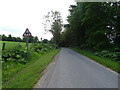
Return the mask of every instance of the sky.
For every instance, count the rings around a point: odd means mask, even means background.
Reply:
[[[22,36],[26,29],[27,28],[29,29],[33,36],[38,36],[39,40],[40,40],[41,36],[43,39],[47,39],[50,40],[52,36],[50,33],[44,31],[43,19],[44,15],[46,15],[48,11],[54,10],[52,11],[55,11],[56,10],[60,12],[63,20],[63,23],[66,24],[67,22],[67,20],[66,20],[69,13],[68,8],[69,10],[69,6],[75,4],[75,0],[0,0],[0,34],[4,34],[7,35],[11,34],[13,36],[18,37],[22,37]]]

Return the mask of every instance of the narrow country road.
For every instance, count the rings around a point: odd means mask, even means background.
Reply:
[[[42,88],[118,88],[118,76],[117,74],[112,72],[109,70],[108,70],[102,66],[98,64],[86,57],[70,49],[66,48],[62,48],[58,55],[57,56],[54,62],[54,66],[55,67],[50,66],[49,70],[50,69],[48,73],[45,73],[48,75],[44,75],[42,79],[41,80],[37,83],[35,87],[37,88],[41,87]],[[40,85],[41,81],[43,85]],[[52,71],[50,68],[52,67]],[[43,79],[43,78],[47,78],[45,79]],[[50,73],[52,74],[49,74]],[[47,77],[44,77],[45,76]]]

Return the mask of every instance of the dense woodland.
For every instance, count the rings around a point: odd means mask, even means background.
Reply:
[[[46,32],[47,31],[49,31],[51,32],[53,36],[52,41],[58,45],[60,47],[70,47],[80,49],[91,52],[100,57],[105,57],[110,59],[111,60],[120,61],[120,2],[79,2],[75,4],[77,5],[70,5],[69,11],[69,15],[67,18],[68,24],[63,24],[60,12],[56,11],[47,12],[49,13],[44,17],[45,21],[44,23]]]
[[[80,3],[80,2],[75,5],[71,5],[69,10],[70,14],[68,17],[68,20],[69,24],[64,25],[65,29],[62,33],[61,36],[61,40],[62,40],[60,45],[63,46],[77,46],[85,49],[100,50],[107,49],[111,49],[120,48],[120,2],[107,2],[99,3],[95,2],[91,3],[84,2],[86,3]]]
[[[120,2],[79,2],[75,4],[77,5],[70,5],[69,12],[70,13],[68,17],[67,18],[68,24],[64,24],[62,23],[62,19],[60,13],[61,12],[54,11],[48,12],[48,14],[44,17],[45,21],[44,26],[45,24],[45,30],[51,32],[53,36],[52,41],[58,45],[58,46],[71,47],[78,47],[82,49],[85,49],[93,51],[109,50],[113,50],[115,49],[119,50],[120,48]],[[64,25],[64,30],[62,30],[63,28]],[[51,27],[48,26],[50,25]]]

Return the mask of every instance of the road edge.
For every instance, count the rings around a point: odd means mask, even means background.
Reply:
[[[42,73],[42,78],[41,76],[37,83],[33,86],[33,90],[35,88],[47,88],[47,86],[52,76],[54,69],[56,65],[56,61],[57,59],[56,58],[58,57],[61,50],[61,48],[55,56],[53,56],[53,59],[46,67],[41,73]]]
[[[100,66],[113,73],[119,76],[120,76],[120,74],[117,72],[113,70],[108,67],[107,67],[102,64],[101,64],[98,62],[86,56],[81,53],[74,50],[70,48],[68,48],[74,51],[87,58],[88,58],[93,62]]]

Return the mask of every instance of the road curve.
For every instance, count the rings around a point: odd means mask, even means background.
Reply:
[[[55,65],[53,70],[52,73],[51,77],[49,77],[49,80],[45,88],[118,88],[118,75],[97,64],[88,58],[70,49],[66,48],[62,48],[57,57],[55,61]],[[46,82],[45,80],[44,82]]]

